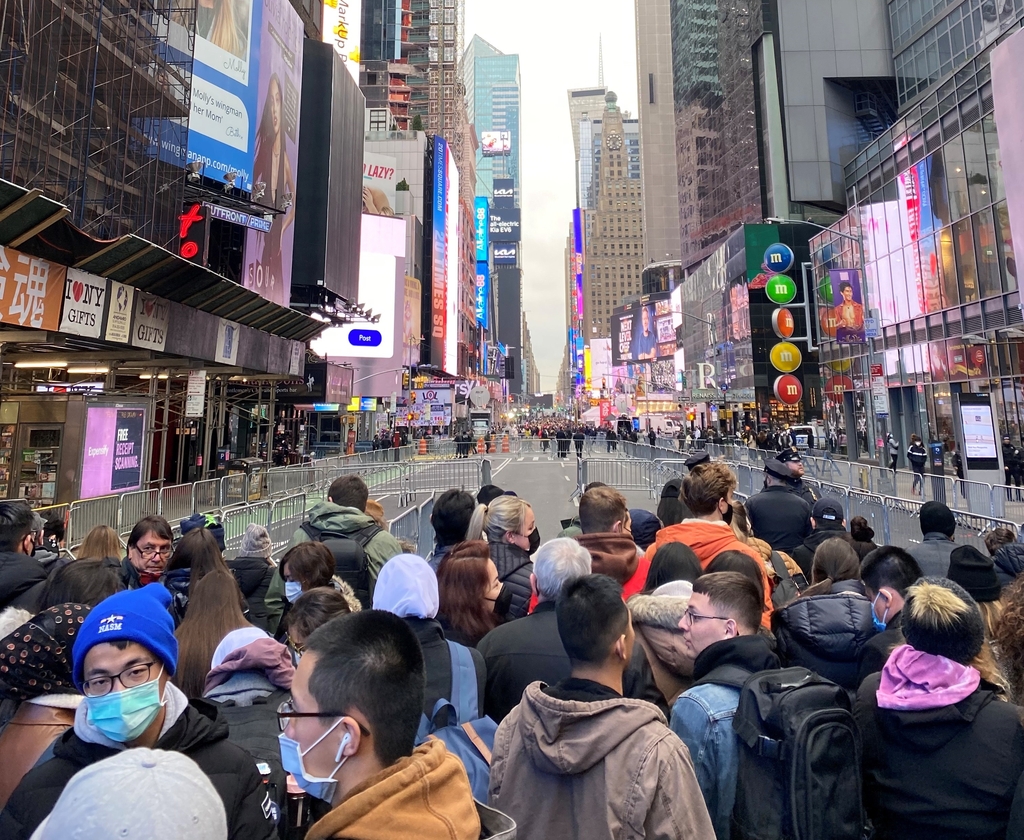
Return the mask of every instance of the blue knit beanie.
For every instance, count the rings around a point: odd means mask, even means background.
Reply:
[[[77,689],[82,690],[84,660],[89,650],[98,644],[125,641],[135,642],[144,647],[162,662],[169,676],[175,673],[178,650],[173,619],[168,609],[171,602],[171,593],[161,583],[153,583],[139,589],[122,591],[107,598],[94,607],[82,625],[73,646],[73,678]]]

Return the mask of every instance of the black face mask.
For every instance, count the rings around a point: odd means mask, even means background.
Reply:
[[[733,509],[732,505],[729,505],[723,515],[723,519],[726,524],[731,524],[733,517]]]
[[[539,530],[536,528],[528,535],[529,543],[529,547],[528,551],[529,555],[533,555],[538,549],[541,543],[541,538],[539,534]]]
[[[497,597],[493,602],[493,612],[500,617],[505,618],[508,614],[511,608],[512,598],[512,591],[504,582]]]

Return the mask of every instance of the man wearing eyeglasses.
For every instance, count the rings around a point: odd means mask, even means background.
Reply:
[[[139,520],[129,535],[127,542],[127,556],[122,564],[122,578],[127,589],[136,589],[160,580],[173,551],[172,531],[165,517],[154,515]]]
[[[74,685],[86,696],[77,710],[74,727],[58,739],[53,748],[53,757],[26,774],[0,815],[0,836],[6,840],[27,840],[52,809],[68,782],[78,771],[120,751],[137,747],[179,752],[191,758],[208,777],[224,803],[230,840],[270,840],[277,835],[277,809],[252,756],[228,741],[228,727],[215,708],[201,701],[190,702],[170,680],[175,671],[178,651],[173,620],[168,610],[171,596],[166,588],[158,584],[117,593],[96,605],[83,623],[72,648]],[[148,814],[138,813],[140,824],[151,818]],[[83,820],[88,819],[88,805],[83,807]]]
[[[752,673],[782,667],[765,636],[758,633],[764,604],[754,581],[737,571],[701,575],[693,584],[693,593],[679,623],[685,653],[694,659],[693,673],[694,685],[680,695],[673,707],[670,727],[689,747],[695,770],[718,840],[728,840],[739,761],[738,742],[732,726],[743,683]]]

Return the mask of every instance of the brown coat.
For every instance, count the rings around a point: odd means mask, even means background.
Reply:
[[[686,745],[668,728],[660,710],[644,701],[618,697],[590,702],[557,699],[544,693],[540,682],[528,685],[521,703],[500,723],[495,739],[489,789],[489,804],[516,820],[520,837],[566,840],[611,840],[622,837],[642,837],[648,840],[713,840],[714,833]]]
[[[53,741],[74,724],[76,710],[45,706],[23,701],[0,736],[0,809],[6,806],[7,801],[26,773],[31,769]]]

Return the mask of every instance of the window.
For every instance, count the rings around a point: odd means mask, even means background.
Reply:
[[[977,263],[980,295],[983,299],[1002,293],[1000,262],[992,213],[992,208],[987,208],[974,216],[974,240]]]
[[[967,174],[962,141],[960,137],[956,137],[944,146],[943,150],[951,216],[953,220],[962,218],[968,214],[969,210]]]
[[[970,219],[965,219],[953,225],[953,237],[954,251],[959,275],[961,299],[965,304],[979,299],[977,270],[973,234]]]
[[[965,157],[968,188],[971,208],[977,210],[990,205],[992,201],[988,172],[987,159],[981,122],[977,122],[966,130],[963,134],[963,142]]]

